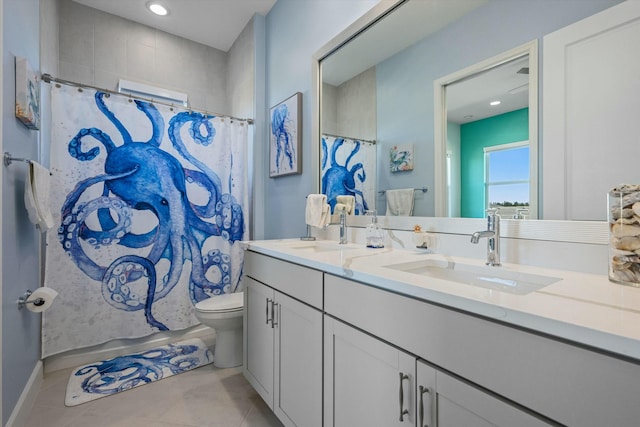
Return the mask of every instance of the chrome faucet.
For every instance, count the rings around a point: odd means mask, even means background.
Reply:
[[[346,211],[344,210],[340,210],[339,215],[340,232],[339,236],[340,236],[339,244],[347,244],[347,239],[346,218]]]
[[[478,243],[480,238],[487,238],[487,258],[486,265],[493,266],[500,266],[500,217],[497,213],[497,209],[487,209],[487,230],[476,232],[473,233],[471,237],[471,243],[476,244]]]

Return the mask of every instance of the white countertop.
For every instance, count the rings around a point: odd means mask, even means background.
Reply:
[[[610,282],[606,276],[512,264],[505,264],[495,268],[507,271],[561,278],[561,280],[525,295],[520,295],[387,268],[390,265],[430,259],[440,260],[451,259],[458,263],[482,267],[485,263],[476,259],[429,254],[415,250],[391,249],[369,249],[360,244],[339,245],[334,241],[304,242],[298,239],[243,242],[247,249],[373,286],[378,288],[496,320],[635,360],[640,362],[640,289]],[[316,251],[312,245],[317,245],[320,249]]]

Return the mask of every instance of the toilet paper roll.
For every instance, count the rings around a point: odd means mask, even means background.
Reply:
[[[32,292],[32,294],[28,297],[26,307],[29,311],[34,312],[42,312],[48,309],[52,304],[54,300],[58,294],[58,292],[51,288],[45,287],[41,287]]]

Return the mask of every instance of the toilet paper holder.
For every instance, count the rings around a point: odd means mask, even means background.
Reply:
[[[33,300],[28,300],[28,299],[31,295],[33,293],[31,290],[27,290],[17,301],[18,306],[18,310],[23,308],[28,304],[32,304],[35,306],[41,306],[45,304],[45,299],[40,297]]]

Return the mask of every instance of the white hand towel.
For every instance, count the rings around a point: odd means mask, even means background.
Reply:
[[[321,226],[319,227],[325,227],[329,225],[331,220],[331,208],[329,204],[325,203],[322,209]]]
[[[336,214],[343,210],[348,214],[348,206],[342,203],[336,203],[334,207],[334,214]]]
[[[54,222],[49,205],[50,181],[50,171],[38,163],[33,161],[28,164],[25,182],[25,188],[24,199],[29,218],[31,222],[37,225],[41,231],[46,231],[54,227]]]
[[[322,194],[309,194],[306,201],[305,218],[306,224],[315,227],[324,227],[326,220],[327,200],[326,195]]]
[[[414,203],[414,192],[413,188],[406,189],[388,190],[385,192],[387,200],[387,215],[400,216],[411,216],[412,214]]]
[[[355,204],[355,197],[351,195],[338,195],[340,196],[336,196],[336,203],[337,201],[336,207],[338,203],[339,204],[344,205],[347,214],[354,214]],[[336,210],[334,207],[334,211]]]

